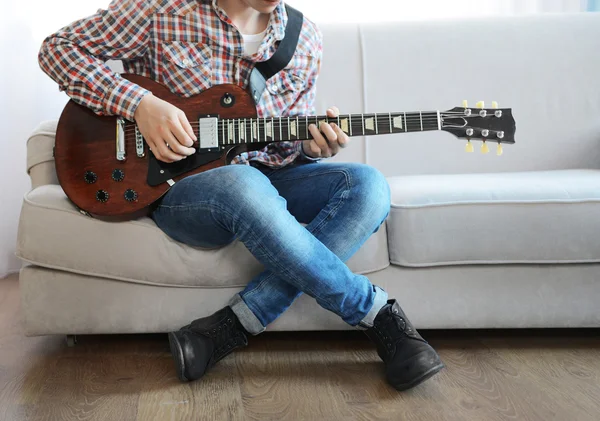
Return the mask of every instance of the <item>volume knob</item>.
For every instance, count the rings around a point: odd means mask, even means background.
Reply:
[[[114,169],[112,173],[112,179],[117,182],[123,181],[123,180],[125,176],[124,171],[120,169]]]
[[[102,203],[104,203],[108,201],[109,197],[109,193],[103,190],[98,190],[96,194],[96,200]]]
[[[129,202],[132,202],[137,200],[138,196],[137,192],[132,189],[127,189],[124,194],[124,198]]]
[[[86,172],[84,175],[84,179],[86,183],[91,184],[95,183],[97,180],[97,176],[94,172],[90,171],[86,171]]]

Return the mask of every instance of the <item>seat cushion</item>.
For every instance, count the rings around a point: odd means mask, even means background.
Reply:
[[[600,262],[600,170],[557,170],[511,173],[404,176],[389,178],[392,194],[392,208],[388,223],[390,261],[394,264],[413,267],[466,264],[569,263]]]
[[[207,287],[226,286],[243,286],[264,269],[261,265],[241,242],[236,241],[227,246],[210,250],[191,247],[173,240],[161,231],[150,217],[124,222],[107,222],[85,216],[79,213],[58,185],[45,185],[34,189],[25,196],[20,221],[17,246],[17,256],[38,266],[127,281],[160,285],[173,285]],[[389,265],[385,223],[347,263],[354,272],[363,274],[383,269]]]

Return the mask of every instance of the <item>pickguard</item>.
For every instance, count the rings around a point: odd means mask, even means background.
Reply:
[[[217,160],[221,158],[223,151],[215,152],[198,152],[180,161],[172,163],[167,163],[157,160],[151,150],[149,152],[149,161],[147,183],[151,186],[156,186],[166,182],[171,179],[191,171],[201,166]]]

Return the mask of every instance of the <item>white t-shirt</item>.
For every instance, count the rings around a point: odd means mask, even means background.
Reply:
[[[241,34],[243,38],[244,42],[244,54],[247,56],[251,56],[257,53],[260,45],[265,37],[267,29],[266,29],[260,33],[251,35]]]

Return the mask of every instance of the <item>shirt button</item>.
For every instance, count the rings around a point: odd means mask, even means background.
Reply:
[[[278,92],[278,86],[276,85],[275,84],[272,88],[272,90],[276,92],[277,90]]]
[[[183,64],[187,66],[188,65],[190,64],[190,60],[188,59],[184,59],[183,62]]]

